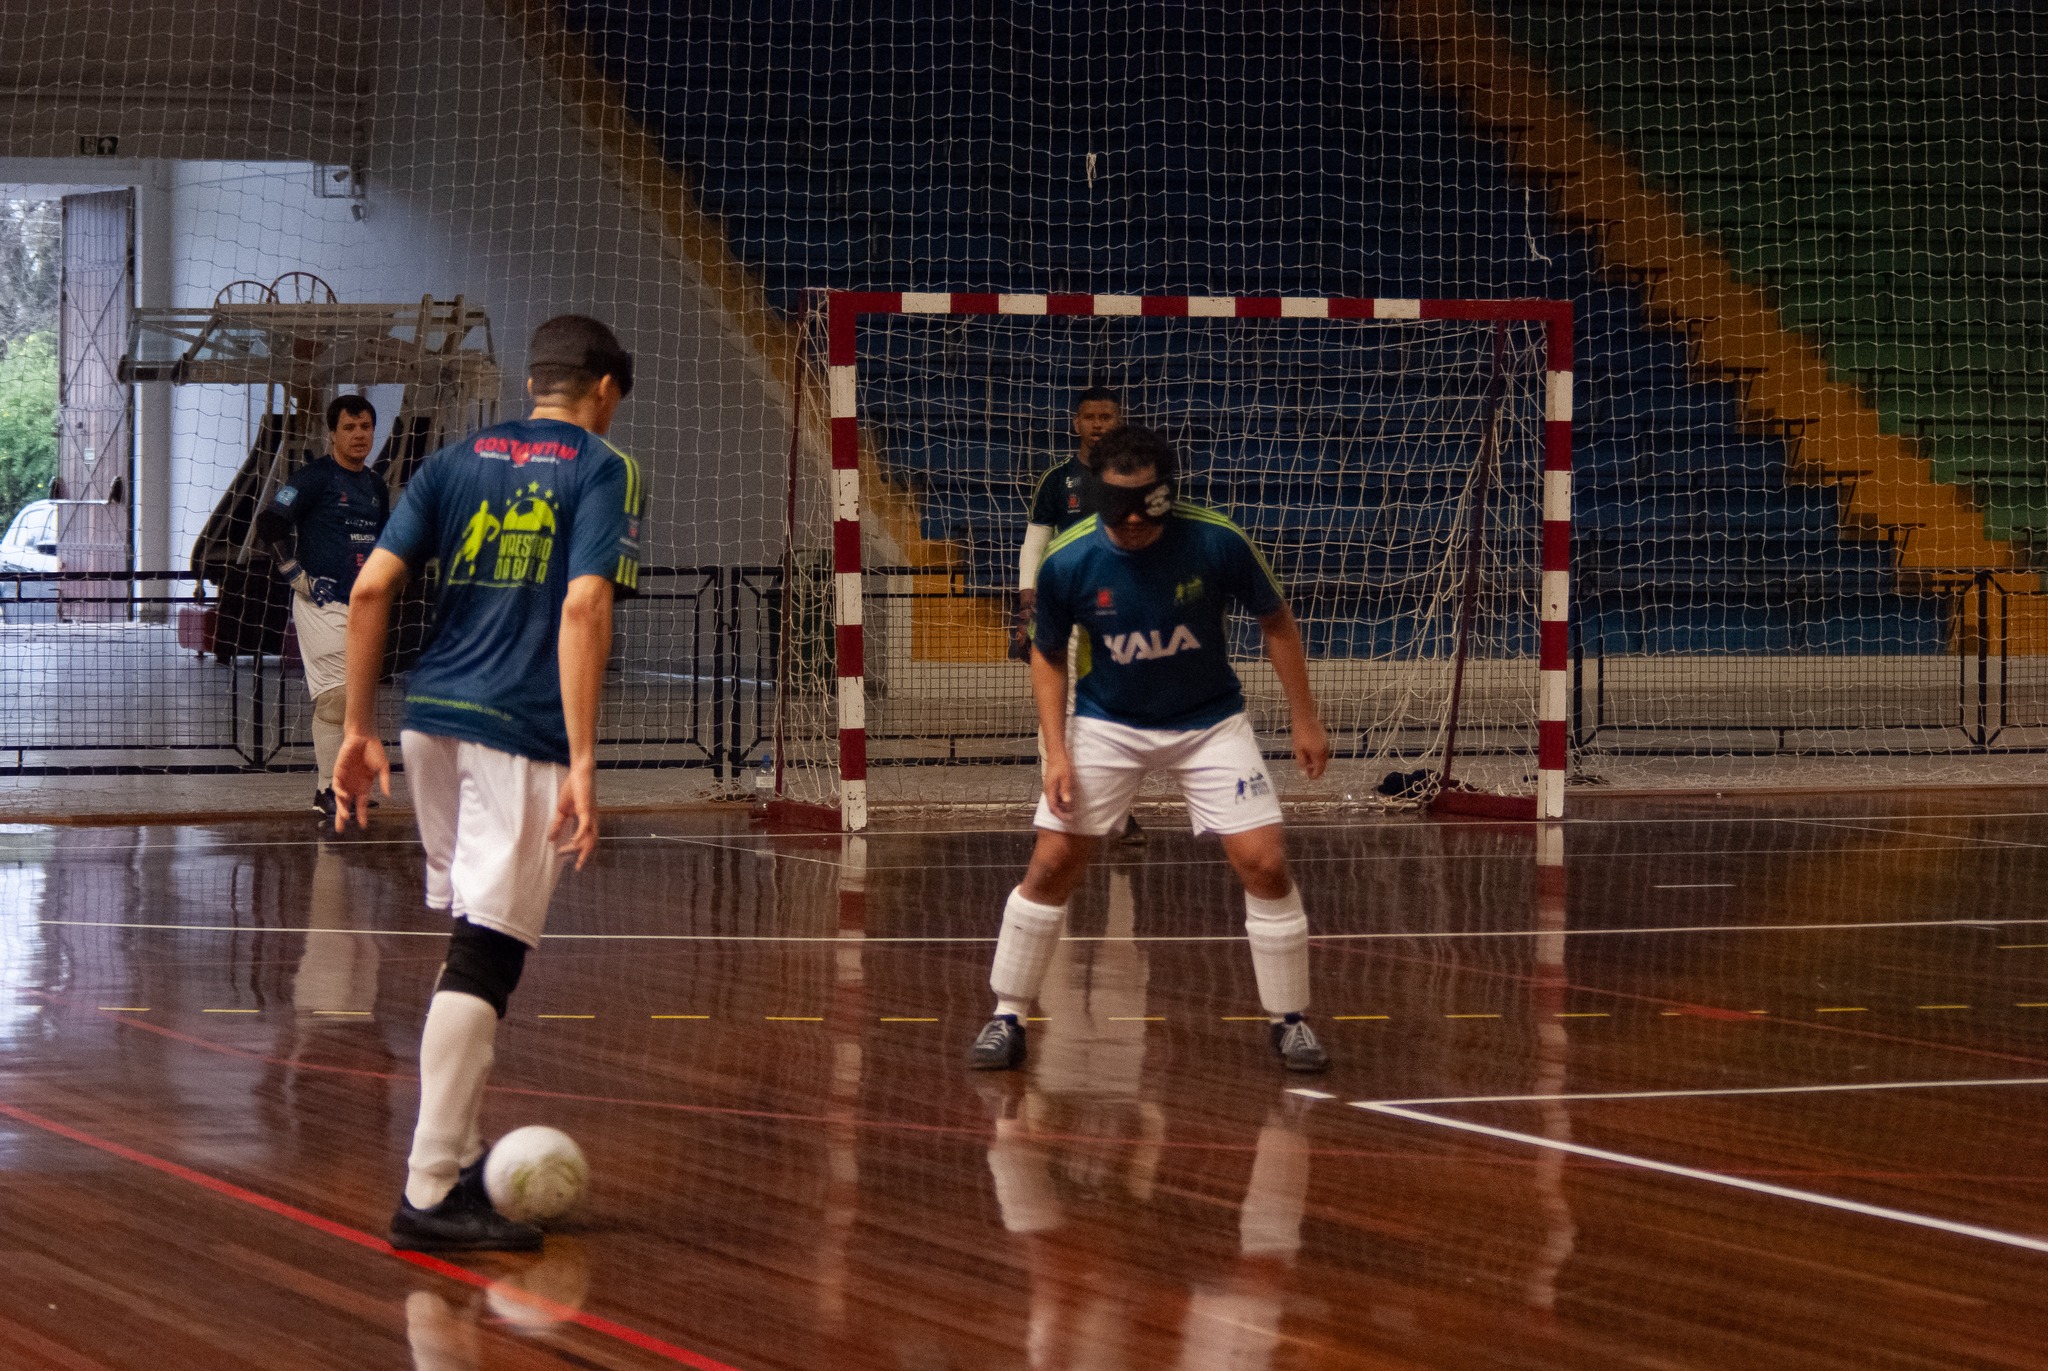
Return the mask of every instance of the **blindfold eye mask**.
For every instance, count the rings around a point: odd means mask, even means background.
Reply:
[[[1087,475],[1086,485],[1091,509],[1108,525],[1118,524],[1135,514],[1150,523],[1163,523],[1170,516],[1174,501],[1172,481],[1163,479],[1138,487],[1116,485],[1103,480],[1099,474],[1091,471]]]

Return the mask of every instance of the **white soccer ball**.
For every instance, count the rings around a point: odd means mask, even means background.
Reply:
[[[486,1159],[483,1178],[486,1192],[498,1212],[511,1220],[532,1223],[556,1219],[569,1211],[583,1194],[588,1180],[588,1164],[578,1145],[564,1133],[548,1126],[529,1125],[514,1130],[495,1142]]]

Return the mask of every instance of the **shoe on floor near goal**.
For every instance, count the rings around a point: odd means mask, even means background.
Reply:
[[[463,1251],[535,1251],[543,1245],[543,1231],[534,1225],[516,1222],[500,1215],[483,1196],[479,1170],[475,1184],[458,1183],[438,1204],[422,1210],[403,1199],[391,1222],[390,1242],[398,1250],[434,1252]]]
[[[1023,1064],[1026,1056],[1026,1029],[1014,1015],[1002,1014],[992,1018],[978,1034],[970,1049],[969,1064],[975,1070],[1012,1070]]]
[[[1286,1069],[1293,1072],[1312,1073],[1324,1071],[1330,1066],[1328,1054],[1300,1014],[1289,1014],[1284,1021],[1270,1025],[1271,1043]]]
[[[1125,846],[1144,846],[1147,841],[1147,836],[1134,815],[1127,815],[1126,823],[1118,841]]]

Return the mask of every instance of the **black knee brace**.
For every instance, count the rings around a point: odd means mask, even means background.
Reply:
[[[458,917],[454,920],[450,944],[437,989],[467,993],[488,1002],[501,1020],[505,1015],[510,995],[520,980],[528,947],[517,939]]]

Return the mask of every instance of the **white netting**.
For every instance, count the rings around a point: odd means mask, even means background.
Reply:
[[[1319,784],[1281,767],[1282,793],[1291,799],[1374,804],[1386,773],[1438,767],[1458,693],[1456,776],[1487,788],[1526,794],[1534,789],[1544,330],[1528,323],[1171,318],[971,317],[872,317],[859,329],[858,396],[863,434],[865,709],[871,805],[1024,801],[1037,791],[1035,728],[1026,667],[1003,656],[1029,499],[1039,476],[1072,453],[1074,397],[1091,384],[1116,390],[1128,419],[1164,431],[1183,455],[1182,494],[1230,515],[1272,559],[1302,627],[1314,688],[1338,758]],[[832,639],[830,488],[820,448],[810,445],[795,467],[796,633],[786,662],[784,796],[835,804],[837,704]],[[1288,753],[1288,711],[1252,621],[1236,619],[1231,644],[1254,724],[1272,755]],[[1456,684],[1462,610],[1470,609],[1462,686]]]

